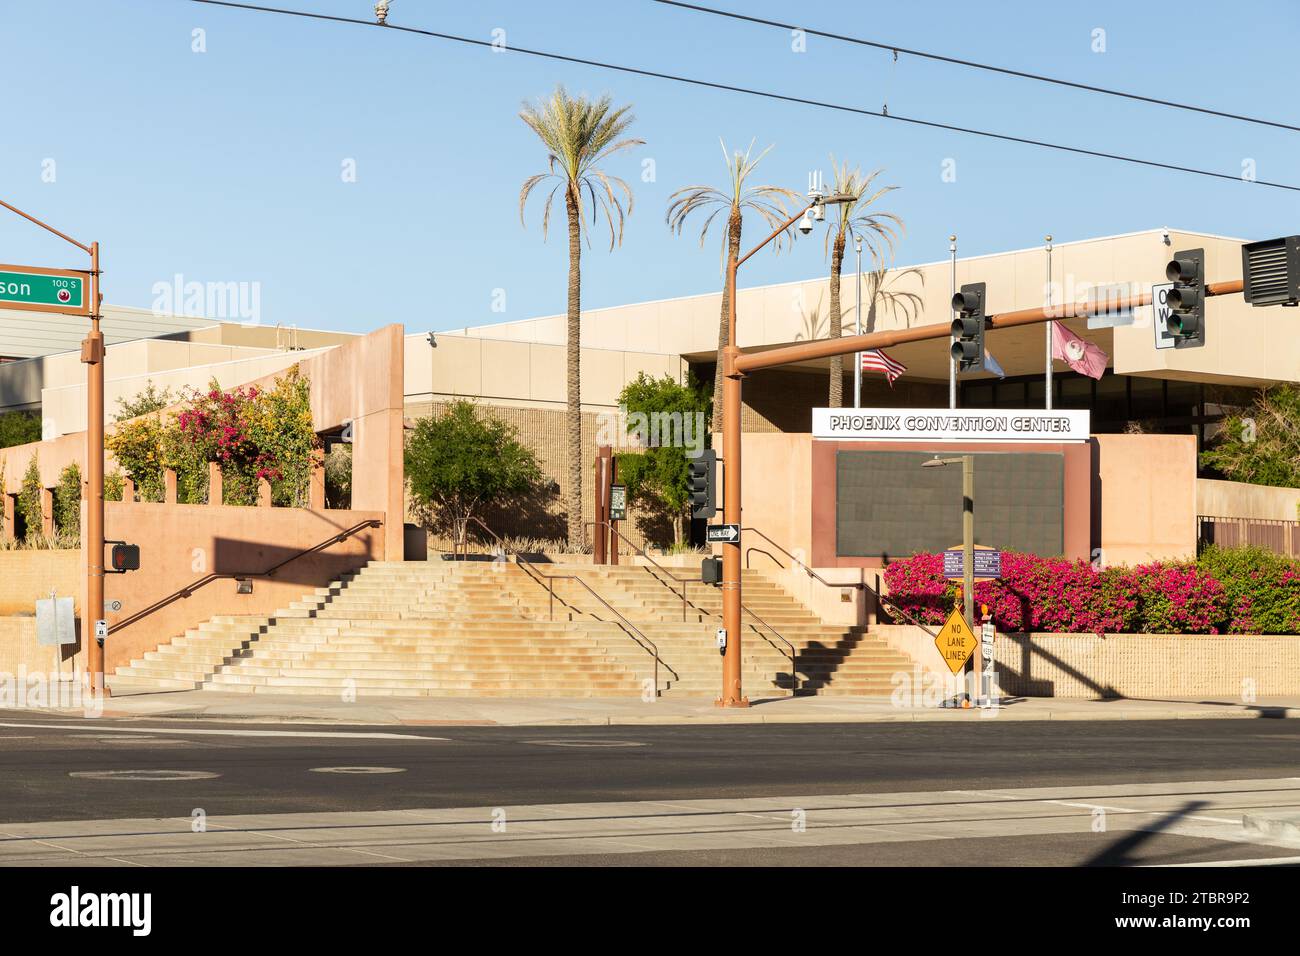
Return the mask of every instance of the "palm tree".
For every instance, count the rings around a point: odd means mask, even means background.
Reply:
[[[899,271],[892,271],[882,263],[878,263],[868,272],[864,272],[863,279],[866,285],[864,296],[867,312],[862,325],[864,333],[876,332],[877,318],[882,306],[895,316],[901,314],[905,327],[910,327],[912,321],[918,314],[923,301],[922,296],[918,292],[900,290],[886,286],[897,287],[900,281],[912,275],[917,276],[923,287],[925,282],[924,274],[920,269],[912,267]]]
[[[706,185],[691,185],[675,192],[670,199],[665,219],[671,230],[680,235],[686,220],[692,213],[708,211],[700,232],[700,243],[702,247],[710,227],[721,213],[727,212],[727,227],[722,239],[722,266],[724,275],[729,258],[738,258],[744,212],[750,210],[758,214],[773,229],[790,217],[784,200],[798,198],[792,190],[770,185],[748,186],[747,181],[771,146],[752,158],[753,140],[745,153],[729,152],[720,138],[724,161],[729,173],[729,182],[725,190]],[[724,281],[719,328],[719,352],[713,391],[713,422],[723,422],[722,351],[728,343],[729,292]],[[775,245],[779,252],[789,233],[776,238]]]
[[[616,153],[645,143],[642,139],[623,137],[633,121],[630,105],[614,108],[609,95],[593,101],[584,96],[570,97],[561,85],[547,98],[535,104],[524,103],[518,116],[534,131],[548,151],[548,171],[525,179],[520,192],[520,218],[523,225],[525,205],[534,188],[548,180],[557,181],[545,200],[542,229],[545,241],[553,201],[562,188],[568,223],[569,256],[566,345],[566,440],[568,464],[568,486],[566,498],[568,540],[575,547],[585,541],[582,506],[583,461],[582,456],[580,388],[581,241],[585,237],[590,247],[589,231],[603,215],[609,229],[611,252],[622,240],[625,217],[633,211],[633,192],[624,180],[606,173],[600,164]],[[590,212],[590,226],[585,213]]]
[[[834,179],[833,192],[857,197],[838,205],[838,219],[835,231],[826,231],[826,247],[831,257],[829,337],[837,338],[841,336],[842,316],[840,300],[841,270],[848,239],[861,240],[870,261],[877,269],[893,258],[898,233],[905,229],[902,219],[891,213],[869,211],[870,205],[897,186],[881,187],[872,192],[873,182],[882,171],[878,169],[864,176],[859,168],[850,168],[847,162],[838,165],[832,154],[831,161]],[[829,407],[840,408],[843,401],[842,391],[843,356],[835,356],[830,359]]]

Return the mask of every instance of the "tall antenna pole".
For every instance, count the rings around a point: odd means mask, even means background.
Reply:
[[[1045,325],[1045,408],[1049,410],[1053,409],[1053,365],[1054,321],[1048,321]],[[1048,234],[1045,238],[1046,248],[1046,265],[1047,269],[1045,289],[1046,301],[1046,308],[1050,311],[1052,304],[1052,235]]]

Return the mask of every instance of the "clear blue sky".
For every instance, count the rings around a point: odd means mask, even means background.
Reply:
[[[538,206],[522,229],[516,211],[520,182],[543,167],[544,151],[517,117],[519,102],[548,92],[556,83],[634,104],[643,149],[610,165],[635,185],[636,205],[623,246],[611,254],[598,242],[584,260],[585,307],[713,291],[719,286],[717,245],[670,235],[663,221],[667,197],[683,184],[721,181],[720,135],[730,144],[774,144],[761,178],[803,190],[809,168],[828,167],[828,153],[876,168],[900,188],[887,202],[908,223],[900,263],[942,259],[953,231],[965,256],[1034,245],[1049,231],[1062,241],[1164,225],[1255,238],[1300,232],[1300,194],[1120,164],[533,58],[385,31],[208,7],[182,0],[0,0],[0,76],[6,93],[0,125],[0,196],[104,247],[107,301],[148,308],[157,281],[261,282],[263,322],[355,330],[399,320],[416,332],[562,312],[566,253],[562,230],[542,243]],[[878,109],[887,96],[891,112],[1240,174],[1243,158],[1255,159],[1258,178],[1300,183],[1300,135],[901,57],[812,37],[804,54],[793,53],[788,33],[632,0],[490,3],[393,0],[391,22],[490,40],[496,27],[514,44]],[[1122,2],[876,3],[715,0],[711,5],[784,20],[808,10],[806,25],[1296,124],[1296,63],[1285,47],[1300,31],[1300,4],[1266,0],[1237,8],[1192,1],[1182,29],[1167,28],[1168,4]],[[77,253],[8,214],[0,217],[0,262],[81,266]],[[826,269],[820,236],[778,258],[766,253],[746,267],[745,286],[810,277]],[[276,0],[278,5],[351,16],[370,17],[373,0]],[[191,30],[206,29],[207,53],[191,53]],[[358,183],[340,180],[345,158],[357,161]],[[656,182],[640,181],[642,158],[655,159]],[[490,311],[496,288],[506,289],[506,313]],[[1106,53],[1092,52],[1094,28],[1106,30]],[[940,179],[946,158],[956,160],[957,182]],[[40,180],[46,158],[56,161],[57,182]]]

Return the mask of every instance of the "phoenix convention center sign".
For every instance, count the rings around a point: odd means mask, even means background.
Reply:
[[[812,435],[820,439],[938,442],[950,441],[1031,442],[1068,442],[1088,440],[1090,433],[1090,412],[1086,410],[883,408],[841,409],[813,408]]]

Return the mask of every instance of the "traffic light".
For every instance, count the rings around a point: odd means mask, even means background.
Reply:
[[[1174,258],[1167,264],[1166,277],[1175,285],[1166,295],[1166,303],[1171,310],[1167,324],[1169,333],[1174,339],[1175,348],[1202,347],[1205,343],[1205,282],[1204,253],[1202,249],[1175,251]]]
[[[118,573],[126,573],[126,572],[140,569],[140,553],[139,546],[125,543],[114,543],[111,552],[111,568]]]
[[[951,324],[951,332],[954,339],[951,348],[951,355],[961,372],[979,372],[984,370],[985,352],[985,283],[964,284],[952,299],[952,310],[958,314]]]
[[[1300,236],[1290,236],[1245,244],[1242,247],[1243,273],[1243,298],[1253,306],[1280,305],[1294,307],[1300,304]]]
[[[716,472],[716,452],[712,449],[705,449],[696,457],[688,460],[688,491],[692,518],[705,519],[713,517],[716,513],[716,496],[715,492]]]

